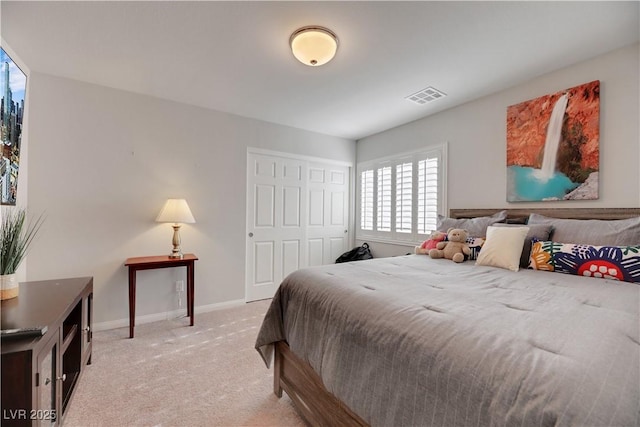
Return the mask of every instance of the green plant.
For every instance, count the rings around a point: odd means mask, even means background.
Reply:
[[[35,221],[27,223],[25,210],[18,208],[4,208],[1,213],[0,234],[0,275],[14,274],[26,255],[29,248],[42,224],[43,220],[42,216],[38,217]]]

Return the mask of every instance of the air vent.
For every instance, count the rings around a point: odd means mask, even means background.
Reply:
[[[437,100],[446,96],[446,94],[430,86],[426,88],[404,98],[415,103],[421,105]]]

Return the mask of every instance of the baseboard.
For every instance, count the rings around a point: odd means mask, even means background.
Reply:
[[[142,316],[136,316],[135,323],[137,325],[161,321],[171,318],[176,318],[182,315],[186,315],[186,307],[183,309],[151,314]],[[203,313],[239,306],[247,302],[243,299],[238,300],[233,300],[214,304],[199,306],[195,306],[195,314]],[[94,331],[99,331],[115,329],[129,326],[129,318],[110,321],[94,323],[93,328]]]

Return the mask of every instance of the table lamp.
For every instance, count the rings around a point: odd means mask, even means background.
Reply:
[[[182,223],[195,223],[195,220],[185,199],[168,199],[156,219],[156,222],[165,222],[174,223],[172,226],[174,230],[172,242],[173,248],[170,258],[183,258],[183,256],[180,245],[181,241],[179,231]]]

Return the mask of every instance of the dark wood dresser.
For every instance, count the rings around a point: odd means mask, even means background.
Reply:
[[[1,326],[2,330],[28,327],[47,326],[46,334],[37,338],[4,338],[0,344],[1,358],[1,412],[0,424],[6,426],[61,425],[70,400],[85,366],[91,363],[92,339],[93,277],[82,277],[66,279],[28,282],[20,283],[19,297],[1,302]]]

